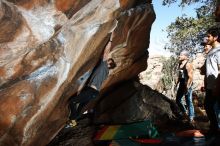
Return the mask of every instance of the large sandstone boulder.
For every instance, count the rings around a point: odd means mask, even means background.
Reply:
[[[117,89],[112,92],[110,92],[106,95],[102,95],[105,97],[106,96],[109,98],[104,98],[100,100],[98,106],[96,110],[95,123],[112,123],[116,124],[121,123],[131,123],[137,121],[145,120],[146,119],[151,121],[158,126],[165,126],[166,122],[172,120],[174,116],[173,110],[175,110],[175,103],[162,94],[157,92],[149,87],[142,84],[136,81],[127,81],[117,85]]]
[[[146,50],[149,44],[149,37],[151,26],[155,18],[155,14],[151,3],[140,5],[147,0],[134,1],[136,0],[82,0],[78,1],[74,0],[55,0],[51,1],[45,0],[1,0],[0,3],[0,145],[20,145],[24,146],[31,145],[36,145],[38,146],[47,144],[65,124],[68,116],[68,98],[79,91],[85,82],[88,75],[100,58],[111,33],[113,30],[115,34],[110,54],[117,64],[116,69],[112,70],[109,77],[102,88],[107,89],[118,82],[135,77],[138,73],[146,68]]]

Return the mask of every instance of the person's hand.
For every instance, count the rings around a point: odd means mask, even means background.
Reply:
[[[186,85],[183,90],[184,94],[187,94],[188,92],[188,87]]]
[[[175,89],[177,89],[179,82],[177,81],[178,79],[175,80],[175,86],[174,84]]]
[[[202,87],[200,88],[201,92],[205,92],[205,87]]]
[[[108,58],[107,61],[107,65],[109,69],[112,69],[116,67],[116,64],[112,58]]]
[[[177,88],[177,84],[175,84],[174,87],[175,91]]]

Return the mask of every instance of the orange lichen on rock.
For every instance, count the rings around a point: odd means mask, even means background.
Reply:
[[[70,9],[73,5],[75,1],[76,0],[56,0],[55,4],[57,9],[60,11],[64,12]]]
[[[0,74],[1,78],[3,75],[4,77],[6,73],[4,67],[0,67]]]
[[[16,87],[17,88],[9,88],[0,92],[0,98],[1,96],[0,103],[1,101],[0,107],[0,111],[4,111],[5,112],[1,112],[0,119],[0,127],[1,131],[0,132],[0,136],[1,136],[7,132],[7,129],[12,126],[16,120],[17,117],[21,117],[20,112],[21,114],[24,109],[25,111],[25,107],[27,107],[34,99],[32,94],[31,94],[33,91],[31,86],[25,81],[22,82],[17,84]],[[14,106],[11,106],[12,105]]]
[[[135,1],[136,0],[120,0],[119,3],[120,1],[120,6],[122,9],[126,9],[132,6]]]

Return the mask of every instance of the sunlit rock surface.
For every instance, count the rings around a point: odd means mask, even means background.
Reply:
[[[163,60],[169,59],[170,58],[160,55],[153,55],[148,57],[150,58],[147,60],[148,64],[149,64],[147,69],[145,71],[141,72],[139,76],[140,78],[140,82],[144,85],[146,85],[170,98],[175,100],[176,96],[172,96],[174,95],[169,91],[171,90],[165,91],[165,88],[162,87],[164,86],[162,83],[162,77],[164,76],[163,69]],[[200,93],[201,87],[204,87],[204,75],[201,75],[201,73],[200,69],[203,65],[205,61],[205,55],[202,53],[197,53],[191,61],[193,65],[193,92],[195,92]]]
[[[204,87],[204,75],[201,75],[201,73],[200,68],[204,65],[205,61],[205,55],[202,53],[197,53],[194,60],[193,61],[194,72],[193,76],[194,80],[193,81],[194,84],[193,85],[194,88],[192,89],[197,90],[201,90],[201,87]]]
[[[157,87],[159,86],[159,82],[163,76],[164,75],[163,70],[163,60],[166,59],[166,58],[160,55],[152,55],[151,57],[150,55],[147,61],[148,62],[148,66],[146,70],[140,73],[139,78],[140,76],[140,82],[144,85],[146,85],[150,87],[154,90],[156,90],[160,92]]]
[[[86,80],[88,72],[92,70],[96,63],[100,58],[112,31],[115,33],[110,54],[117,64],[117,67],[111,71],[110,75],[103,87],[103,92],[118,82],[135,77],[138,73],[146,68],[147,50],[149,43],[149,38],[151,26],[155,18],[154,11],[151,4],[140,5],[144,1],[126,0],[82,0],[78,1],[74,0],[56,0],[52,1],[44,0],[1,0],[0,3],[0,145],[4,146],[9,145],[35,146],[46,145],[65,124],[68,116],[68,98],[77,92]]]

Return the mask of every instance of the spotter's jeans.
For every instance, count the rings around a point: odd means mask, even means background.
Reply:
[[[182,113],[187,113],[186,107],[184,105],[182,98],[185,97],[186,105],[187,103],[188,113],[190,120],[193,120],[194,116],[194,106],[192,100],[192,87],[190,87],[186,93],[185,88],[186,87],[183,87],[179,86],[177,93],[176,102],[180,109]]]

